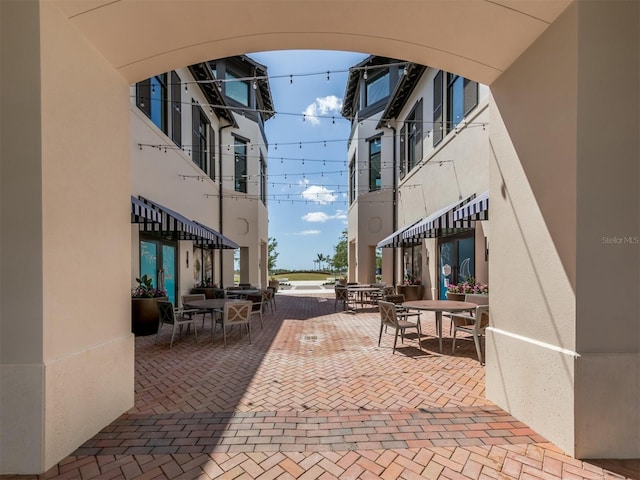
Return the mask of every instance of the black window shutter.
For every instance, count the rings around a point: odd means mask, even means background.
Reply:
[[[400,177],[402,178],[406,175],[407,171],[406,160],[406,125],[403,125],[400,131],[399,145],[400,147],[399,151],[400,155]]]
[[[442,141],[443,137],[443,127],[442,123],[443,119],[443,72],[439,70],[434,79],[434,83],[433,100],[434,104],[433,117],[433,145],[434,147]]]
[[[171,75],[171,99],[170,103],[171,113],[171,124],[172,128],[171,133],[171,137],[174,143],[178,146],[182,146],[182,132],[181,111],[182,107],[181,102],[181,90],[180,79],[176,72],[172,70]]]
[[[478,86],[477,82],[464,78],[464,115],[466,116],[471,110],[477,106],[478,102]]]
[[[210,124],[208,125],[209,155],[209,174],[210,178],[215,179],[215,140],[214,131]]]
[[[417,103],[415,109],[415,126],[416,130],[415,141],[415,161],[416,166],[422,160],[423,154],[423,101],[421,98]]]
[[[151,85],[150,78],[141,82],[137,83],[136,88],[136,104],[150,119],[151,115]]]
[[[192,157],[192,161],[197,165],[201,167],[200,162],[200,137],[199,133],[200,121],[200,108],[197,103],[193,102],[192,105],[192,147],[191,151]]]

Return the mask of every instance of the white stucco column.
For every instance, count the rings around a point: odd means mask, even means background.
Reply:
[[[126,82],[51,4],[29,1],[4,1],[0,3],[1,172],[0,179],[1,342],[0,427],[0,473],[42,473],[133,405],[134,342],[130,330],[129,274],[131,260],[129,214],[129,128],[128,121],[129,91]]]
[[[640,395],[640,157],[639,6],[637,2],[576,2],[492,85],[491,126],[491,252],[490,257],[492,326],[487,333],[487,396],[570,454],[580,458],[637,458],[640,454],[640,420],[638,406]]]

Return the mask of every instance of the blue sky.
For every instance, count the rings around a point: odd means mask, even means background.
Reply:
[[[341,233],[346,228],[347,212],[347,142],[351,124],[340,115],[348,74],[346,70],[366,58],[366,54],[349,52],[297,50],[253,53],[247,55],[267,67],[276,115],[265,124],[269,145],[268,178],[269,235],[278,241],[276,269],[316,269],[315,260],[318,254],[332,256]]]

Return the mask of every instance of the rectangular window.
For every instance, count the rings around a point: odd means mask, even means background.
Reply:
[[[477,82],[472,81],[458,75],[448,74],[447,89],[447,132],[453,130],[464,118],[468,114],[478,105],[478,86]]]
[[[405,120],[405,124],[403,128],[406,130],[406,138],[404,143],[406,151],[406,173],[412,169],[422,160],[423,152],[422,144],[423,140],[423,114],[422,110],[423,102],[421,98],[416,104],[411,112]]]
[[[266,165],[263,156],[261,152],[260,159],[260,198],[263,204],[266,205]]]
[[[369,191],[376,191],[381,189],[381,138],[378,137],[369,141]]]
[[[355,201],[356,195],[356,165],[355,156],[353,157],[349,165],[349,203],[351,204]]]
[[[136,104],[151,120],[156,126],[166,134],[167,132],[167,97],[166,74],[161,74],[138,83],[136,86]]]
[[[247,142],[236,137],[234,143],[235,172],[234,179],[234,190],[237,192],[247,193]]]
[[[433,147],[437,146],[442,141],[444,134],[443,123],[443,72],[439,71],[434,79],[433,90]]]
[[[210,128],[208,119],[198,104],[194,102],[192,105],[192,161],[202,170],[206,173],[208,173],[208,163],[207,159],[208,155],[207,140],[208,129]]]
[[[226,75],[225,90],[226,96],[236,101],[245,106],[249,106],[249,82],[242,80],[238,80],[241,78],[227,70]]]
[[[171,128],[171,138],[177,146],[182,146],[182,120],[181,111],[182,107],[181,100],[181,93],[182,91],[180,78],[175,71],[171,71],[171,84],[170,88],[171,96],[170,106]]]
[[[389,96],[390,92],[390,76],[388,70],[380,74],[374,76],[366,81],[365,96],[365,106],[371,105]]]

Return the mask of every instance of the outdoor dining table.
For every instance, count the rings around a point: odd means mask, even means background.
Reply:
[[[350,292],[358,294],[361,307],[364,308],[364,295],[369,293],[382,291],[379,287],[373,287],[369,285],[350,285],[346,287]]]
[[[439,340],[439,348],[441,354],[442,352],[442,312],[460,312],[473,310],[477,305],[471,302],[444,300],[416,300],[414,301],[407,301],[402,303],[402,306],[412,310],[431,311],[435,312],[436,328]]]
[[[246,298],[247,296],[254,295],[260,295],[262,290],[258,289],[228,289],[230,290],[226,290],[226,294],[236,296],[242,297]]]
[[[220,313],[222,317],[222,328],[224,328],[224,316],[222,315],[224,306],[227,302],[235,302],[240,300],[238,299],[232,299],[225,298],[221,299],[216,299],[194,300],[185,303],[184,308],[191,308],[203,310],[204,309],[211,311],[212,318],[212,322],[215,321],[214,315],[217,313]],[[212,342],[214,330],[212,327]]]

